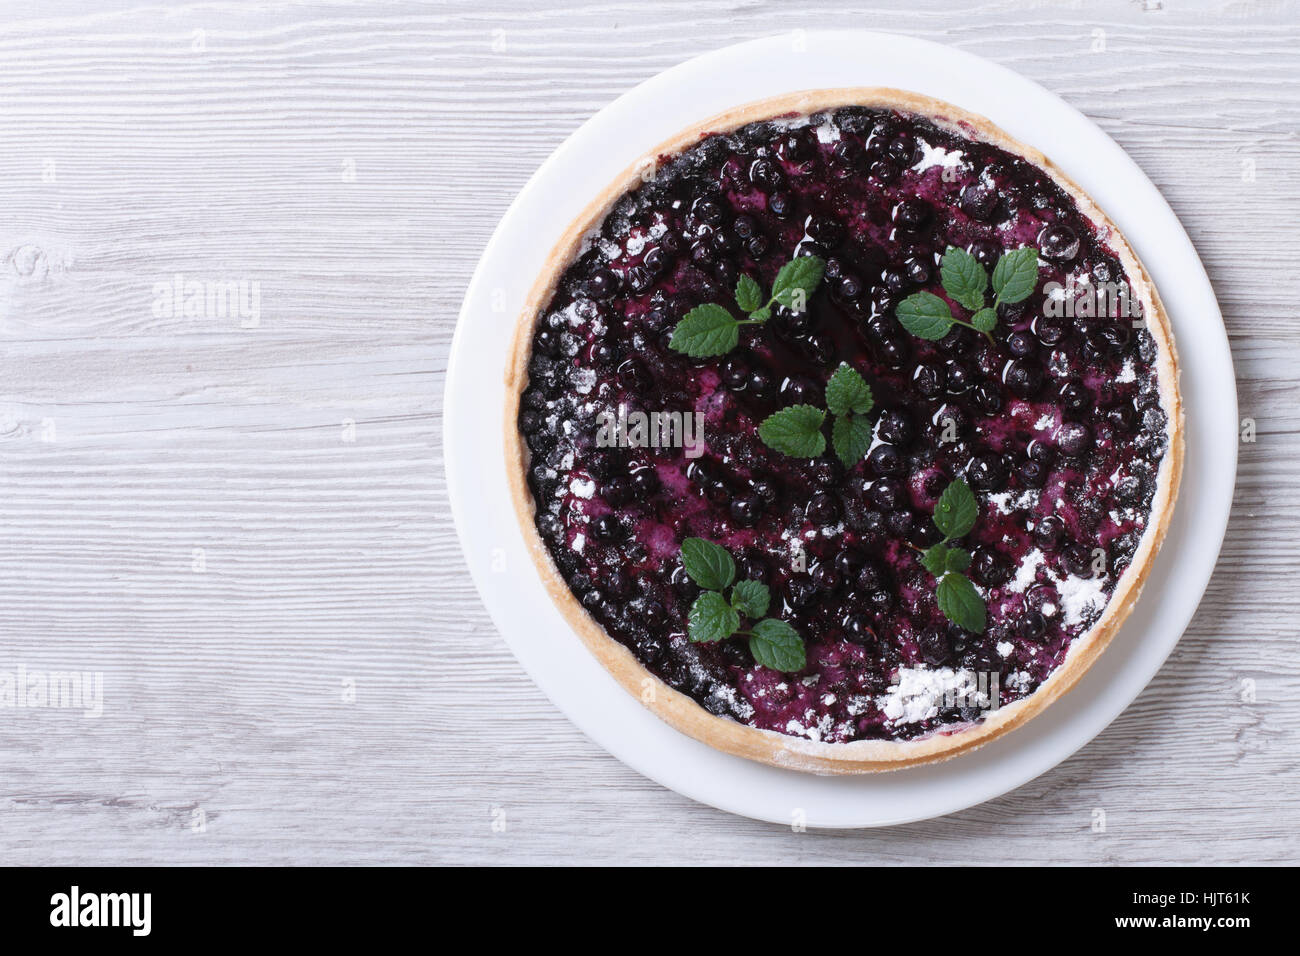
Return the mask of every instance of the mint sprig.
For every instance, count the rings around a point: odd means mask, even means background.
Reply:
[[[896,308],[896,316],[905,329],[917,337],[932,341],[942,339],[955,324],[970,328],[992,340],[991,333],[997,322],[997,306],[1021,302],[1032,293],[1038,282],[1038,249],[1025,247],[1002,254],[995,267],[992,278],[994,301],[991,307],[987,305],[985,293],[990,283],[987,271],[968,251],[949,246],[941,260],[940,275],[942,285],[949,298],[973,314],[967,320],[954,316],[948,302],[933,293],[922,291],[909,296]]]
[[[827,412],[808,404],[789,406],[771,415],[759,425],[759,435],[762,441],[774,450],[791,457],[816,458],[826,450],[826,440],[822,430],[828,411],[832,417],[831,441],[836,454],[846,468],[850,468],[864,457],[872,442],[872,424],[867,416],[874,406],[874,397],[868,384],[861,374],[846,363],[841,363],[829,380],[826,387]]]
[[[714,643],[733,636],[747,637],[751,653],[758,664],[783,672],[801,671],[806,665],[806,649],[803,641],[791,625],[782,620],[765,617],[771,602],[770,592],[766,584],[751,579],[736,582],[728,597],[723,593],[735,580],[736,569],[734,560],[724,547],[694,536],[683,541],[680,555],[687,575],[703,589],[691,607],[687,623],[688,637],[692,642]],[[750,629],[741,629],[742,618],[754,621]]]
[[[922,552],[921,563],[936,580],[936,601],[944,616],[965,630],[982,634],[986,627],[987,609],[983,599],[965,573],[971,562],[971,553],[966,549],[951,546],[951,542],[968,534],[974,527],[978,514],[978,506],[968,484],[957,478],[947,486],[937,502],[932,521],[945,538]]]
[[[823,279],[825,262],[817,256],[800,256],[783,265],[775,278],[771,293],[765,300],[761,285],[749,275],[741,275],[733,293],[736,305],[747,317],[739,320],[723,305],[709,303],[694,307],[678,322],[669,343],[669,347],[696,359],[723,355],[737,347],[740,326],[762,324],[770,319],[772,306],[777,304],[797,312],[803,311],[809,298]]]

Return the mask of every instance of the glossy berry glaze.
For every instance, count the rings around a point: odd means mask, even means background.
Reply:
[[[660,166],[656,178],[621,198],[566,271],[537,323],[518,423],[527,444],[537,530],[564,579],[589,613],[651,671],[710,711],[748,725],[827,742],[914,738],[982,720],[976,708],[947,703],[903,713],[889,697],[901,671],[997,672],[1001,705],[1031,694],[1062,662],[1072,642],[1098,619],[1145,529],[1168,430],[1155,377],[1156,342],[1131,319],[1045,318],[1043,285],[1086,276],[1105,283],[1125,279],[1118,259],[1069,197],[1039,168],[995,146],[974,142],[915,116],[862,107],[753,124],[728,135],[712,135]],[[743,638],[699,645],[686,640],[687,613],[698,591],[681,570],[678,549],[688,535],[719,542],[735,556],[742,574],[771,586],[774,615],[789,621],[807,643],[807,669],[786,675],[754,664]],[[991,269],[1002,251],[1033,244],[1043,255],[1038,290],[1025,302],[1002,310],[992,341],[959,326],[937,344],[910,336],[893,317],[896,304],[917,289],[942,294],[937,263],[947,245],[964,246]],[[786,404],[824,404],[824,382],[841,360],[861,370],[876,394],[875,445],[867,458],[846,471],[830,451],[812,462],[784,457],[758,440],[757,423]],[[769,286],[782,263],[807,252],[827,260],[826,278],[800,316],[779,310],[765,326],[742,328],[740,347],[721,358],[692,360],[667,347],[673,327],[690,308],[709,301],[734,307],[732,291],[741,272]],[[987,600],[989,627],[982,636],[962,631],[942,617],[916,549],[934,542],[931,511],[942,488],[959,475],[976,491],[982,514],[964,543],[975,555],[969,574]],[[598,448],[598,416],[623,405],[630,411],[698,411],[704,413],[704,454],[692,460],[681,448]]]

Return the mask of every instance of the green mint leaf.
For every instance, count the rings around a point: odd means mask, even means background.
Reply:
[[[769,307],[765,305],[764,306],[755,310],[750,313],[749,317],[760,322],[765,322],[771,317],[771,311]]]
[[[669,344],[671,348],[694,358],[701,358],[725,354],[737,345],[739,337],[739,323],[724,307],[714,304],[704,304],[691,309],[676,326]]]
[[[800,311],[802,306],[821,282],[825,267],[824,260],[815,256],[800,256],[783,265],[774,280],[772,298],[782,306]],[[801,298],[803,302],[797,302],[795,298]]]
[[[861,374],[846,363],[841,363],[829,380],[825,389],[827,408],[833,414],[839,416],[850,412],[864,414],[868,413],[874,405],[874,399],[871,389]]]
[[[751,619],[757,619],[766,614],[770,603],[770,592],[766,585],[758,581],[746,580],[737,583],[731,594],[731,604],[738,612]]]
[[[681,557],[686,574],[701,587],[707,590],[720,591],[726,588],[734,581],[736,571],[735,562],[725,548],[701,538],[692,537],[684,540],[681,549]]]
[[[973,314],[970,320],[970,324],[977,330],[984,333],[988,333],[996,326],[997,320],[997,314],[995,309],[989,308],[981,308]]]
[[[761,287],[754,279],[747,275],[743,275],[738,279],[735,291],[735,299],[739,308],[746,313],[752,313],[764,305]]]
[[[921,557],[921,563],[929,573],[938,578],[947,570],[947,563],[950,549],[943,543],[938,543],[928,548]]]
[[[896,316],[907,331],[916,336],[927,340],[936,341],[944,337],[954,322],[949,306],[943,299],[929,292],[917,292],[908,297],[897,307]]]
[[[872,443],[872,425],[866,415],[848,414],[835,416],[832,426],[832,444],[836,454],[846,468],[852,468],[865,456]]]
[[[984,307],[984,296],[988,283],[988,276],[983,266],[967,251],[954,247],[948,247],[941,261],[941,279],[943,287],[950,297],[968,310],[975,311]]]
[[[1004,254],[999,260],[995,267],[992,278],[993,289],[996,294],[996,304],[1015,304],[1027,298],[1035,289],[1038,281],[1038,250],[1032,247],[1024,247]]]
[[[688,635],[691,641],[713,643],[729,637],[739,628],[739,613],[716,591],[705,591],[698,596],[692,606],[688,618]]]
[[[811,405],[792,405],[771,415],[759,425],[759,436],[766,445],[774,450],[791,457],[802,458],[815,458],[825,451],[826,443],[821,427],[825,419],[825,412]]]
[[[968,485],[961,479],[955,479],[944,491],[934,509],[933,521],[946,539],[960,538],[969,532],[974,526],[978,513],[976,501]]]
[[[972,560],[972,556],[970,552],[961,548],[949,548],[946,558],[946,571],[963,572],[969,568]]]
[[[937,603],[944,616],[965,630],[975,633],[983,633],[986,625],[986,607],[984,601],[969,579],[962,574],[948,571],[939,582],[936,592]]]
[[[789,624],[778,619],[768,618],[757,623],[753,628],[749,643],[750,650],[757,664],[782,672],[791,672],[802,670],[806,665],[806,653],[803,640]]]

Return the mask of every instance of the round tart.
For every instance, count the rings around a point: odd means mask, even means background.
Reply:
[[[1111,220],[1050,161],[981,118],[943,102],[888,88],[808,91],[743,106],[683,132],[614,181],[569,228],[528,297],[507,376],[506,444],[514,503],[547,590],[590,650],[630,692],[677,729],[726,752],[788,768],[823,773],[873,772],[954,756],[1021,725],[1070,688],[1110,641],[1135,601],[1170,518],[1181,470],[1183,422],[1169,322],[1141,265]]]

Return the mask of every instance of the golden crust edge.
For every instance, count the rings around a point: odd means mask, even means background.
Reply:
[[[1181,478],[1184,453],[1184,415],[1179,386],[1179,368],[1169,320],[1148,273],[1117,226],[1077,184],[1041,152],[1014,139],[988,119],[938,99],[892,88],[872,87],[801,91],[743,104],[688,127],[633,162],[576,217],[553,248],[526,299],[512,342],[506,371],[505,450],[512,504],[534,564],[550,597],[587,648],[623,687],[674,729],[726,753],[785,769],[831,775],[879,772],[945,760],[979,748],[1029,721],[1074,687],[1114,637],[1136,603],[1169,526]],[[678,153],[705,134],[729,131],[756,120],[806,114],[848,105],[885,107],[916,113],[1021,156],[1047,172],[1106,235],[1130,277],[1141,276],[1143,313],[1158,348],[1157,375],[1162,405],[1168,417],[1168,445],[1160,467],[1148,526],[1130,565],[1121,576],[1099,621],[1073,642],[1064,662],[1029,696],[999,709],[980,723],[910,741],[859,741],[838,744],[817,742],[747,726],[712,714],[650,673],[584,610],[560,575],[534,526],[535,507],[526,482],[528,451],[516,425],[521,394],[526,387],[529,346],[541,309],[584,239],[616,201],[638,181],[647,165]]]

